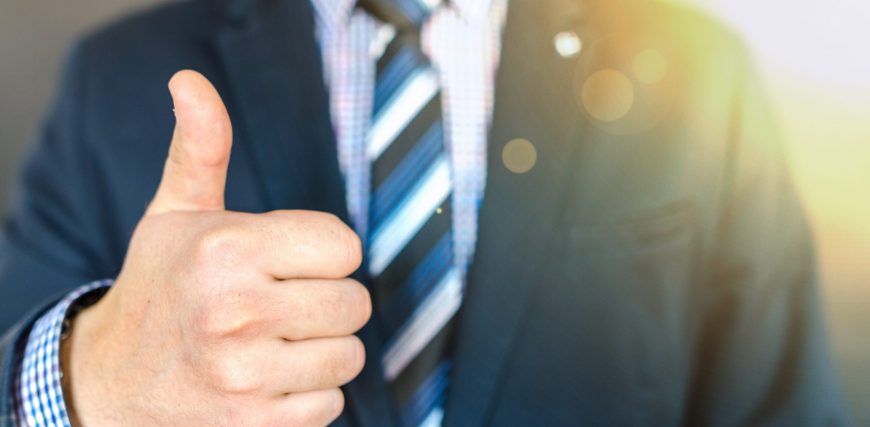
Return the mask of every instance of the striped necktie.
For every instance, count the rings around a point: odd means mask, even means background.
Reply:
[[[449,349],[453,319],[461,304],[462,276],[454,262],[450,200],[452,188],[449,157],[445,145],[440,88],[437,75],[420,47],[419,29],[431,10],[420,0],[360,0],[359,5],[381,20],[393,25],[398,30],[378,60],[372,123],[367,142],[372,175],[367,253],[374,288],[375,306],[385,331],[386,343],[381,359],[385,378],[391,385],[404,426],[440,426],[451,367]]]

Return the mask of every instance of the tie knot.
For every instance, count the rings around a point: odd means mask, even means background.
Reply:
[[[426,0],[358,0],[356,5],[385,23],[395,25],[400,31],[405,30],[409,30],[418,31],[419,29],[440,1]]]

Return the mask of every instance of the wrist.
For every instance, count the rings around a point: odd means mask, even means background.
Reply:
[[[98,357],[101,352],[99,338],[105,336],[106,330],[101,312],[106,305],[96,301],[102,296],[102,292],[86,299],[79,301],[67,318],[67,330],[61,342],[60,351],[60,365],[62,372],[62,381],[63,395],[70,424],[74,427],[90,425],[105,425],[96,418],[94,409],[106,402],[105,397],[100,391],[99,381],[94,381],[100,376],[108,361]]]
[[[61,384],[64,398],[67,410],[67,415],[71,426],[78,427],[82,425],[78,417],[75,398],[72,387],[72,371],[70,368],[70,360],[71,344],[69,339],[66,339],[61,342],[60,352],[61,356],[60,363],[63,374],[61,378]]]

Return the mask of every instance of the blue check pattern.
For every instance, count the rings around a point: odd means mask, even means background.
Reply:
[[[102,280],[80,287],[68,294],[57,304],[36,321],[27,341],[17,377],[18,407],[16,425],[34,427],[69,427],[70,423],[63,396],[62,381],[62,371],[60,365],[60,352],[61,338],[64,332],[64,322],[70,307],[74,302],[92,291],[110,286],[112,280]]]

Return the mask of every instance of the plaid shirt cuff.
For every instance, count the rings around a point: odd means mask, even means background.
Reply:
[[[60,364],[60,350],[61,340],[64,333],[64,322],[73,303],[92,291],[109,287],[112,283],[111,279],[91,283],[81,287],[68,294],[57,304],[36,321],[29,335],[19,367],[16,385],[17,395],[15,412],[19,416],[17,425],[30,427],[57,426],[70,427],[64,400],[61,380],[63,375]]]

